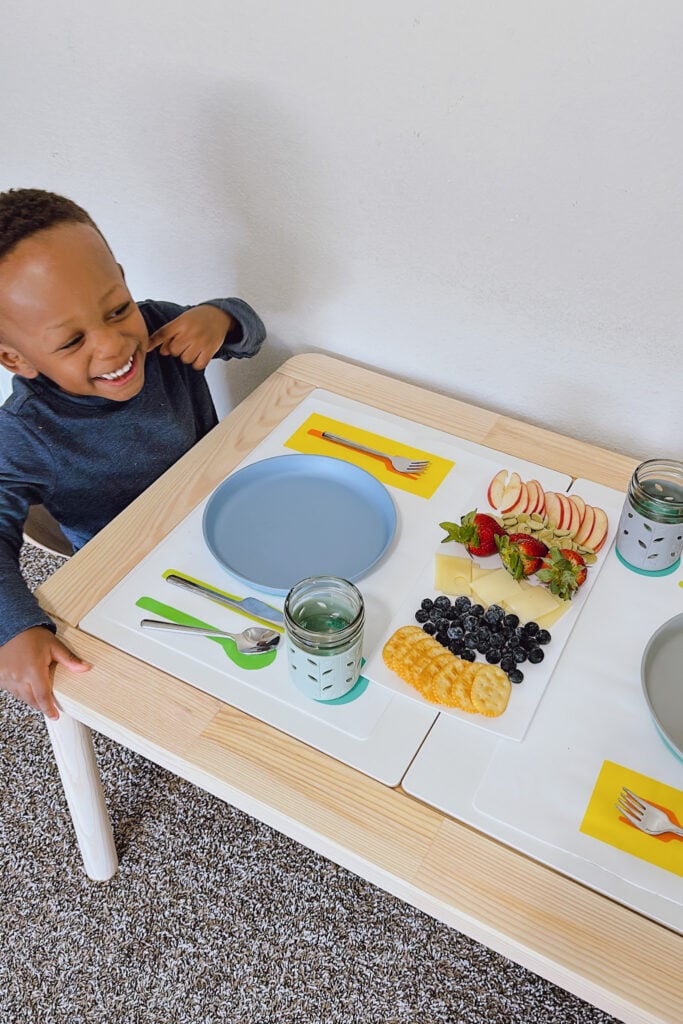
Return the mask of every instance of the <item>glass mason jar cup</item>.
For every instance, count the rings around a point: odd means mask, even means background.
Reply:
[[[636,469],[631,479],[617,532],[616,549],[619,559],[628,567],[645,575],[668,574],[678,567],[683,546],[683,463],[664,459],[653,459],[641,463]]]
[[[362,595],[353,584],[341,578],[330,576],[318,576],[304,579],[293,586],[285,599],[284,610],[287,655],[290,674],[295,685],[309,698],[326,701],[343,696],[354,687],[360,674],[365,613]]]

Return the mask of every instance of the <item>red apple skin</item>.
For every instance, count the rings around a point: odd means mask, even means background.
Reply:
[[[591,505],[586,505],[584,516],[578,531],[574,538],[575,542],[583,546],[589,546],[586,542],[594,528],[595,524],[595,509]]]
[[[506,487],[508,475],[508,471],[504,469],[498,472],[492,479],[489,485],[487,493],[487,497],[490,507],[494,509],[499,509],[501,504]]]

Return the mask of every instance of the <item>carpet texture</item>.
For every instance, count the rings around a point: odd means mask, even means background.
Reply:
[[[121,861],[119,873],[107,883],[92,883],[85,877],[42,718],[5,693],[0,696],[0,854],[0,1024],[290,1024],[510,1024],[610,1024],[613,1019],[247,816],[99,735],[94,740]],[[34,588],[61,562],[26,545],[21,568]]]

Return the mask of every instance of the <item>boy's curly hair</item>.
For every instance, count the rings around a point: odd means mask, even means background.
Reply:
[[[38,189],[12,189],[0,194],[0,262],[23,240],[42,230],[48,229],[60,223],[69,222],[83,223],[92,227],[101,233],[87,212],[70,199],[52,192]]]

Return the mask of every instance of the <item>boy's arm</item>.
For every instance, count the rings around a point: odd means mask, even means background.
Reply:
[[[203,370],[213,358],[231,359],[252,357],[259,350],[265,338],[265,326],[251,307],[241,299],[226,299],[213,299],[192,307],[183,307],[163,302],[147,302],[139,304],[150,327],[150,348],[158,348],[161,355],[177,357],[197,370]]]
[[[258,353],[266,337],[266,329],[258,314],[245,302],[238,298],[208,300],[200,305],[215,306],[230,316],[233,321],[233,328],[227,332],[222,345],[215,357],[224,359],[237,358],[249,358]]]
[[[0,686],[52,718],[59,717],[52,695],[52,667],[55,662],[60,662],[76,672],[89,668],[56,638],[54,624],[40,606],[24,580],[19,563],[19,554],[23,541],[23,528],[29,505],[41,503],[40,481],[45,481],[48,471],[45,463],[38,458],[32,458],[31,445],[22,444],[21,433],[12,417],[0,411],[0,435],[2,439],[0,461]]]
[[[90,667],[70,651],[55,635],[55,626],[30,592],[20,571],[16,545],[0,537],[0,577],[2,584],[0,595],[0,686],[51,718],[56,719],[59,714],[52,695],[52,667],[58,662],[73,671],[85,671]]]

